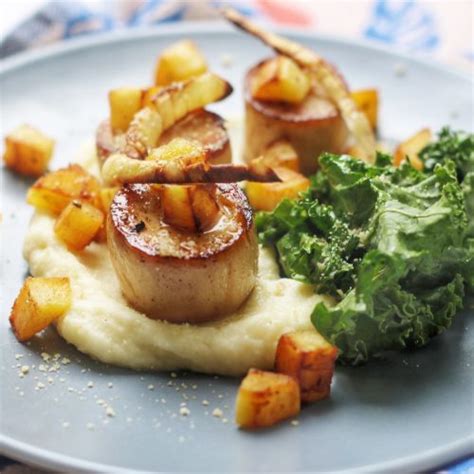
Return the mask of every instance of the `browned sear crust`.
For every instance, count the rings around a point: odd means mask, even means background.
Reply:
[[[215,188],[215,196],[221,212],[221,217],[214,227],[202,233],[189,233],[166,224],[163,220],[163,214],[161,202],[163,185],[143,184],[124,185],[116,194],[110,209],[110,216],[114,230],[120,234],[127,242],[130,248],[143,254],[143,257],[159,258],[170,257],[187,260],[194,259],[206,259],[224,251],[239,239],[243,233],[250,232],[252,225],[252,210],[242,191],[236,184],[206,184],[198,185],[210,188]]]

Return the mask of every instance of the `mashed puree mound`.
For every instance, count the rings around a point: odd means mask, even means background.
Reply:
[[[53,230],[55,218],[37,211],[32,219],[24,244],[24,254],[33,276],[68,276],[71,281],[73,300],[71,308],[57,323],[58,332],[81,351],[103,362],[135,369],[149,369],[160,370],[187,369],[202,372],[226,375],[242,375],[251,367],[267,369],[273,367],[274,354],[278,338],[287,331],[311,328],[310,315],[317,301],[330,302],[327,297],[314,294],[312,287],[292,280],[279,277],[278,268],[270,250],[260,249],[258,281],[256,287],[246,302],[233,314],[220,321],[198,325],[183,324],[179,325],[153,320],[129,307],[120,290],[119,283],[110,261],[106,244],[91,243],[83,252],[72,253],[56,239]],[[79,163],[94,174],[98,173],[94,151],[92,147],[86,151]]]

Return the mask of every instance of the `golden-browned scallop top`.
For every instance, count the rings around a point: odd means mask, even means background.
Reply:
[[[199,141],[210,153],[219,150],[229,143],[229,137],[224,125],[224,120],[219,115],[202,109],[191,113],[181,120],[168,130],[161,135],[158,146],[164,145],[176,137]]]
[[[125,185],[115,196],[110,209],[110,215],[114,230],[123,236],[129,247],[137,251],[144,258],[172,258],[188,260],[197,259],[207,259],[224,251],[230,247],[252,228],[252,210],[242,190],[235,184],[202,184],[179,186],[180,191],[185,190],[193,195],[202,191],[212,197],[217,207],[216,218],[206,224],[204,229],[199,224],[199,212],[194,213],[190,216],[195,222],[197,230],[193,231],[169,223],[167,219],[165,198],[169,187],[165,185],[143,184]],[[172,210],[176,213],[176,207]]]
[[[189,114],[163,133],[158,141],[157,146],[165,145],[175,138],[183,138],[199,142],[204,148],[209,156],[209,162],[213,163],[230,162],[231,157],[230,152],[225,155],[225,150],[230,150],[230,143],[228,134],[224,124],[224,120],[218,115],[212,112],[202,109],[189,113]],[[102,163],[107,159],[109,155],[117,151],[118,147],[117,138],[113,135],[109,120],[104,120],[99,126],[96,133],[96,147],[99,158]]]

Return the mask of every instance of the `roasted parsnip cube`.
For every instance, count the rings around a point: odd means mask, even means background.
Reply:
[[[220,215],[220,210],[215,197],[215,185],[194,185],[196,186],[191,186],[189,191],[192,209],[197,229],[202,232],[212,228],[216,223]]]
[[[156,68],[155,77],[155,85],[168,85],[174,82],[182,81],[201,74],[207,71],[207,67],[205,59],[195,44],[189,40],[182,40],[170,46],[164,50],[159,58]]]
[[[99,206],[98,197],[100,190],[100,184],[97,179],[90,174],[77,164],[73,164],[66,168],[64,168],[50,173],[38,179],[29,190],[27,194],[27,202],[38,209],[57,215],[74,199],[78,199],[84,202],[88,202]]]
[[[144,91],[141,101],[141,106],[144,107],[151,106],[149,105],[153,104],[157,96],[163,88],[163,86],[152,86]]]
[[[100,243],[106,243],[107,241],[107,228],[104,220],[104,223],[99,229],[94,237],[93,241]]]
[[[259,69],[253,77],[250,86],[251,94],[255,99],[267,101],[280,101],[292,103],[300,103],[305,98],[309,91],[311,86],[309,75],[304,71],[292,60],[284,56],[278,56],[262,64]]]
[[[105,187],[100,190],[100,200],[101,208],[104,213],[108,212],[113,199],[115,195],[120,188],[118,187]]]
[[[37,177],[42,175],[46,170],[52,156],[55,141],[33,127],[28,125],[21,125],[5,137],[5,145],[4,160],[7,167],[20,174]]]
[[[344,154],[350,155],[351,157],[358,158],[359,158],[364,155],[362,153],[364,152],[356,145],[354,144],[348,147],[344,150]]]
[[[29,277],[25,281],[23,286],[13,305],[10,316],[10,323],[17,339],[21,341],[26,341],[45,328],[54,321],[68,311],[71,304],[72,297],[69,278],[59,278],[55,277],[47,278],[37,278]]]
[[[122,133],[126,131],[135,114],[142,108],[142,99],[143,93],[142,89],[138,88],[123,87],[117,89],[111,90],[108,95],[110,112],[110,122],[113,133]]]
[[[315,401],[328,397],[330,393],[330,387],[334,369],[335,361],[338,354],[338,350],[324,339],[319,333],[314,330],[308,330],[304,331],[297,331],[285,334],[280,337],[277,347],[275,359],[275,368],[277,372],[285,374],[292,377],[297,380],[300,388],[301,396],[301,400],[307,402]]]
[[[286,375],[254,369],[250,369],[247,375],[240,385],[236,401],[236,423],[243,428],[251,428],[268,427],[284,419],[297,415],[300,410],[300,396],[298,384],[295,379]]]
[[[293,146],[286,140],[278,140],[269,146],[263,155],[263,163],[270,167],[284,167],[296,172],[300,172],[300,160]]]
[[[351,96],[357,106],[366,116],[373,130],[377,130],[378,120],[378,91],[375,89],[364,89],[351,92]]]
[[[68,246],[71,250],[82,250],[93,240],[104,222],[104,215],[100,210],[88,203],[79,201],[72,201],[60,214],[55,224],[54,229],[56,236]]]
[[[247,182],[245,190],[249,201],[251,205],[255,210],[272,211],[279,203],[283,198],[296,199],[300,192],[304,191],[310,186],[310,181],[305,176],[290,169],[282,167],[275,167],[275,171],[282,181],[273,183]]]
[[[197,229],[194,217],[188,186],[178,185],[164,185],[162,188],[161,200],[163,213],[163,221],[169,225],[191,232],[195,232]]]
[[[424,165],[418,154],[431,141],[432,135],[430,129],[426,128],[421,130],[411,137],[400,144],[396,149],[394,153],[394,165],[399,166],[406,158],[412,167],[418,170],[422,170]]]

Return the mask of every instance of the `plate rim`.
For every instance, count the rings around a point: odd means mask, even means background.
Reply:
[[[157,37],[165,37],[171,34],[201,34],[212,35],[225,33],[237,36],[243,34],[223,21],[201,21],[197,22],[183,21],[178,23],[164,24],[130,30],[126,29],[74,38],[36,49],[25,51],[3,59],[0,68],[0,80],[19,69],[65,55],[69,53],[88,49],[92,47],[135,41]],[[0,433],[0,453],[15,460],[44,468],[63,470],[67,469],[74,472],[110,472],[110,468],[115,472],[147,472],[142,470],[133,471],[114,465],[91,462],[50,450],[37,447]],[[317,40],[334,44],[341,47],[358,48],[387,55],[396,60],[425,66],[439,73],[447,74],[458,80],[474,84],[474,77],[459,69],[426,57],[410,54],[400,50],[396,50],[361,39],[356,40],[292,28],[275,28],[270,29],[284,35],[300,37],[311,40]],[[396,472],[401,469],[416,470],[432,468],[465,456],[474,454],[474,433],[451,443],[427,450],[415,455],[375,464],[368,465],[358,468],[358,472],[374,473],[385,472]],[[349,470],[339,470],[338,473],[349,473]]]
[[[15,460],[43,468],[56,469],[61,472],[66,469],[70,472],[84,473],[95,472],[101,473],[114,472],[118,474],[134,472],[140,473],[149,472],[145,470],[133,470],[110,464],[95,463],[34,446],[4,435],[0,434],[0,453]],[[400,458],[385,462],[358,467],[356,472],[369,474],[396,473],[402,470],[406,472],[416,472],[441,466],[449,462],[447,458],[455,458],[459,459],[474,454],[474,434],[446,445],[430,449],[416,455]],[[353,468],[335,471],[328,471],[342,474],[353,474]],[[169,471],[159,471],[164,474]]]
[[[207,34],[211,35],[226,33],[238,35],[245,34],[223,21],[182,21],[178,23],[162,24],[134,29],[126,29],[89,35],[79,36],[34,49],[24,51],[2,59],[0,66],[0,79],[14,70],[37,62],[46,60],[54,56],[61,56],[71,52],[78,51],[95,46],[148,39],[156,36],[160,37],[172,34]],[[417,63],[474,84],[474,77],[467,72],[455,66],[451,66],[420,54],[412,54],[400,49],[396,49],[364,39],[350,39],[334,35],[317,33],[296,28],[286,27],[271,27],[270,30],[285,36],[298,36],[312,40],[317,40],[344,46],[370,50],[413,63]]]

